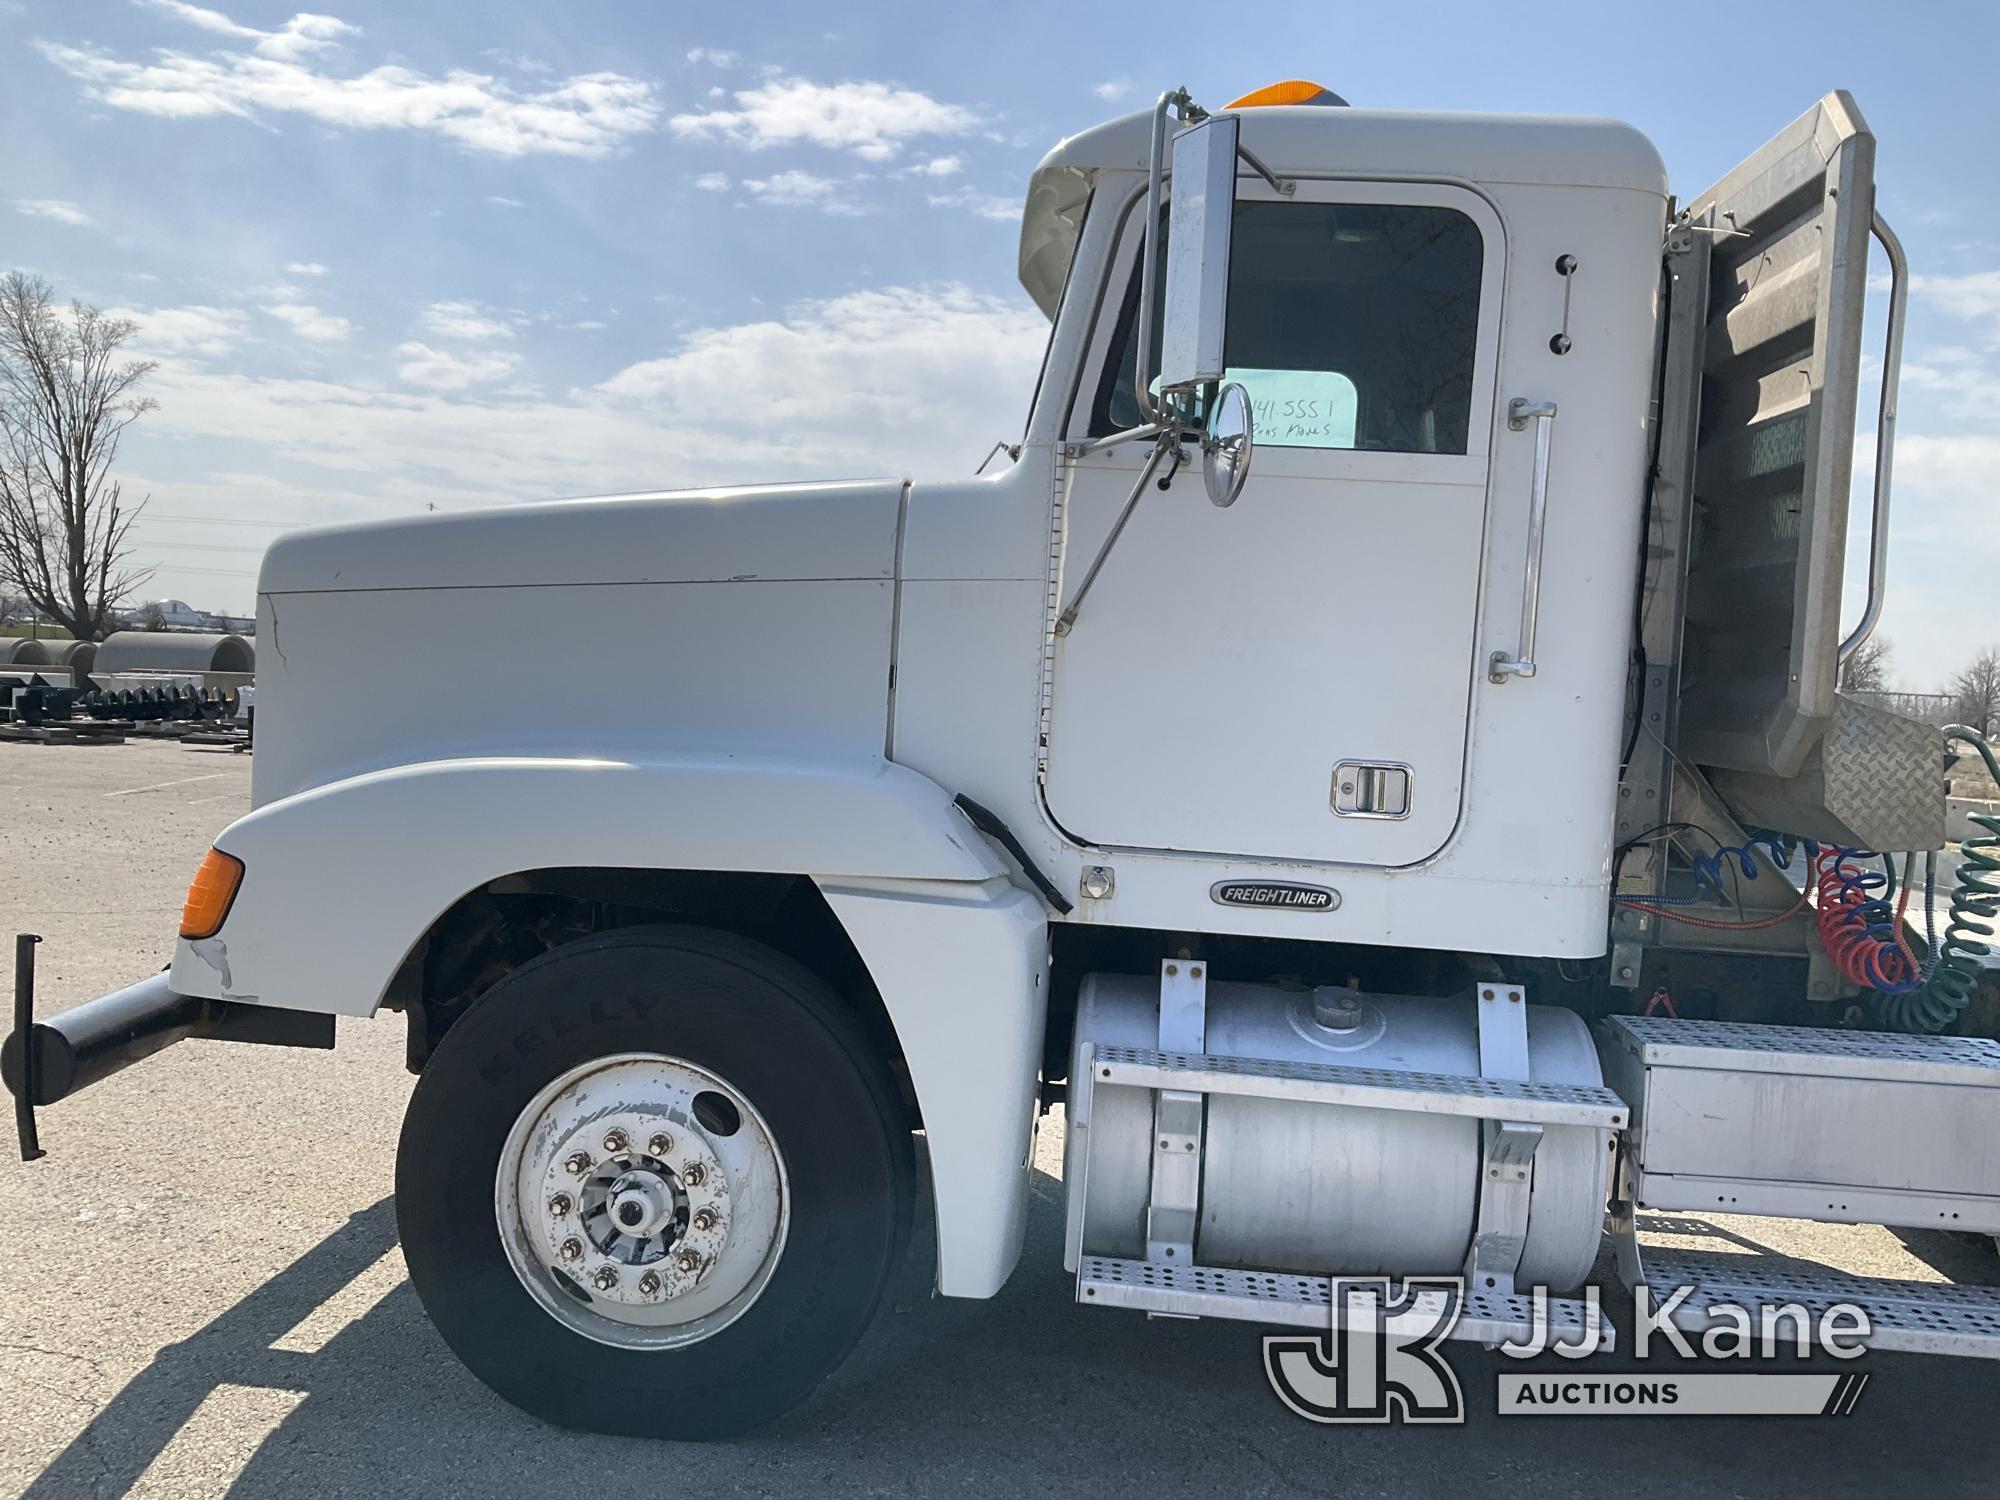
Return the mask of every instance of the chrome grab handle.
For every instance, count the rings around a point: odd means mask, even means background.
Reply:
[[[1536,675],[1535,649],[1552,427],[1558,409],[1554,402],[1515,397],[1509,403],[1507,425],[1511,431],[1522,431],[1533,421],[1536,425],[1531,498],[1518,655],[1510,656],[1504,651],[1495,651],[1489,661],[1489,680],[1498,684],[1513,676],[1530,679]]]
[[[1874,474],[1867,604],[1853,631],[1839,643],[1838,658],[1842,664],[1867,640],[1879,621],[1885,600],[1891,475],[1903,331],[1909,280],[1905,255],[1898,239],[1879,212],[1873,215],[1871,231],[1887,252],[1892,276],[1878,414],[1876,456]]]

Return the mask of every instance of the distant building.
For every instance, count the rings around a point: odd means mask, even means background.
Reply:
[[[128,629],[185,630],[249,634],[254,633],[255,617],[235,616],[198,610],[180,599],[167,599],[145,603],[119,614],[119,624]]]

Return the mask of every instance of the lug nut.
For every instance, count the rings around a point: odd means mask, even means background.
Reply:
[[[592,1284],[600,1291],[608,1292],[616,1287],[618,1280],[618,1273],[611,1267],[605,1266],[598,1269],[592,1276]]]
[[[627,1138],[623,1131],[614,1129],[607,1133],[603,1141],[603,1147],[609,1155],[617,1155],[626,1151],[628,1143]]]
[[[673,1139],[669,1134],[662,1132],[652,1135],[649,1142],[649,1153],[656,1158],[664,1158],[673,1148]]]
[[[577,1151],[566,1158],[564,1165],[566,1170],[572,1175],[581,1175],[591,1167],[593,1158],[585,1151]]]
[[[568,1215],[573,1206],[571,1198],[566,1193],[556,1193],[548,1200],[548,1211],[552,1216],[560,1218]]]
[[[693,1162],[685,1165],[680,1174],[682,1182],[689,1187],[698,1187],[705,1181],[705,1170],[699,1162]]]
[[[661,1289],[661,1283],[657,1274],[651,1271],[643,1273],[637,1285],[641,1294],[648,1296],[656,1295]]]
[[[581,1241],[573,1237],[565,1240],[560,1248],[560,1256],[566,1261],[574,1261],[580,1258],[583,1253],[583,1247]]]
[[[676,1255],[675,1262],[677,1269],[686,1274],[693,1274],[701,1269],[702,1259],[697,1253],[691,1250],[683,1250]]]
[[[719,1216],[712,1208],[703,1207],[692,1216],[692,1227],[699,1231],[705,1231],[712,1230],[719,1221]]]

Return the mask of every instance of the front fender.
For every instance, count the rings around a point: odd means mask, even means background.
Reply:
[[[484,758],[441,760],[376,771],[311,789],[260,808],[224,831],[216,846],[244,862],[243,883],[218,935],[198,942],[179,941],[171,968],[178,994],[358,1016],[372,1015],[404,957],[438,917],[465,893],[503,875],[539,868],[579,866],[793,873],[812,877],[983,882],[1007,873],[934,782],[880,758],[831,763],[715,756],[621,758]]]

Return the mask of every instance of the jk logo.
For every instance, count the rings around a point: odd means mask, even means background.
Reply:
[[[1278,1398],[1294,1413],[1317,1423],[1463,1423],[1463,1396],[1456,1374],[1437,1349],[1459,1318],[1463,1296],[1462,1278],[1413,1277],[1392,1285],[1386,1278],[1335,1279],[1331,1286],[1329,1334],[1322,1336],[1273,1335],[1263,1338],[1264,1369]]]

